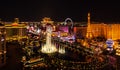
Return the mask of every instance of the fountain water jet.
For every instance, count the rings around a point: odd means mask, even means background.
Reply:
[[[65,54],[65,47],[61,47],[60,45],[58,52],[62,54]]]
[[[52,28],[51,26],[47,26],[46,33],[47,34],[46,39],[46,44],[43,46],[42,47],[41,52],[44,53],[53,53],[57,51],[57,49],[51,42],[51,40]]]

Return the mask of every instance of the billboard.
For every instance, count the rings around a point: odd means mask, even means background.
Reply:
[[[60,31],[67,32],[68,34],[69,30],[69,27],[67,26],[60,26],[59,29]]]

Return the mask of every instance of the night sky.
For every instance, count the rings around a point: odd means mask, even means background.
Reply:
[[[17,16],[20,20],[21,21],[41,21],[43,17],[49,17],[54,21],[63,21],[67,18],[71,18],[72,20],[76,22],[87,21],[87,13],[90,12],[91,14],[91,21],[102,22],[120,22],[120,7],[119,2],[115,2],[115,0],[111,1],[108,0],[108,2],[104,0],[105,1],[99,0],[1,0],[0,5],[0,18],[4,21],[13,21]]]

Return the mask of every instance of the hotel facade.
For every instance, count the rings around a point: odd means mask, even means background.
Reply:
[[[103,37],[107,39],[111,39],[116,40],[120,39],[120,23],[103,23],[93,22],[92,24],[92,21],[90,27],[91,25],[90,29],[91,28],[92,39],[94,37]],[[82,33],[80,35],[84,37],[86,37],[87,31],[87,26],[79,26],[81,27],[76,26],[75,28],[74,26],[74,32],[75,34]]]

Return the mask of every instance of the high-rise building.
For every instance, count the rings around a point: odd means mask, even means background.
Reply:
[[[6,39],[7,41],[16,40],[20,41],[22,38],[26,38],[26,25],[21,23],[19,23],[19,19],[17,18],[15,18],[14,22],[9,23],[5,23],[6,33]]]

